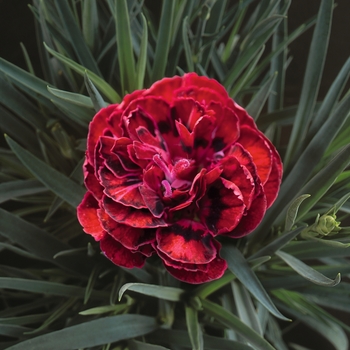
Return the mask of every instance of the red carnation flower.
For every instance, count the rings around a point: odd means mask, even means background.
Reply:
[[[109,106],[99,111],[90,124],[87,145],[86,160],[84,166],[85,184],[88,190],[78,209],[78,218],[85,231],[99,241],[101,249],[110,260],[117,265],[127,267],[142,267],[147,257],[157,254],[171,274],[180,280],[190,283],[202,283],[221,277],[228,265],[219,255],[221,245],[217,239],[220,235],[237,238],[247,235],[256,228],[275,199],[281,182],[282,168],[280,157],[272,144],[257,128],[252,118],[228,96],[227,92],[217,81],[191,73],[182,77],[164,78],[145,90],[136,91],[125,97],[122,103]]]

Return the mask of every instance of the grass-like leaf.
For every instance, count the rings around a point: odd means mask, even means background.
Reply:
[[[159,327],[155,319],[147,316],[139,315],[120,315],[116,316],[106,317],[72,326],[61,330],[39,336],[35,338],[24,341],[16,345],[9,347],[8,350],[51,350],[74,349],[97,346],[141,336],[151,332]]]
[[[46,50],[52,55],[82,76],[87,72],[91,80],[109,100],[110,102],[115,103],[120,102],[121,99],[117,92],[103,79],[91,71],[87,69],[83,66],[55,51],[49,47],[44,43]]]
[[[300,206],[302,202],[306,199],[310,197],[310,195],[308,194],[304,194],[298,197],[292,202],[287,211],[285,225],[285,231],[290,231],[292,228],[295,222],[298,212]]]
[[[145,75],[146,71],[147,59],[148,37],[148,30],[147,23],[146,19],[143,14],[141,14],[142,22],[142,34],[140,46],[140,52],[137,63],[136,67],[137,89],[142,89],[144,86]]]
[[[105,102],[100,94],[88,76],[87,72],[86,74],[85,72],[84,77],[85,85],[86,87],[92,103],[96,112],[97,112],[101,109],[107,106],[107,103]]]
[[[146,295],[153,296],[162,299],[172,301],[180,301],[181,297],[184,292],[182,289],[155,285],[139,283],[127,283],[120,289],[119,294],[119,299],[120,301],[126,290],[129,290]]]
[[[334,2],[333,0],[322,0],[320,7],[311,45],[307,64],[304,79],[299,106],[294,122],[290,140],[289,141],[284,161],[286,169],[295,156],[299,154],[300,150],[301,141],[303,141],[307,132],[307,127],[310,121],[315,105],[320,83],[327,50],[331,26],[331,21]]]
[[[131,36],[130,18],[129,17],[128,8],[126,0],[115,1],[115,14],[116,32],[116,36],[118,51],[119,65],[120,77],[122,86],[123,94],[126,92],[132,93],[137,87],[136,72],[132,41]]]
[[[49,189],[72,206],[76,208],[81,201],[85,192],[82,187],[58,171],[52,168],[41,160],[37,158],[14,141],[7,137],[7,141],[11,149],[21,161],[35,177]]]
[[[185,304],[185,308],[186,320],[187,328],[191,342],[193,350],[202,350],[203,348],[203,336],[198,320],[198,311],[193,308],[193,307],[186,305]]]
[[[340,283],[341,278],[339,273],[334,280],[330,279],[319,272],[315,270],[298,259],[289,254],[279,250],[276,254],[278,256],[295,271],[303,277],[308,280],[316,284],[328,287],[333,287]]]
[[[152,68],[152,74],[151,78],[152,82],[154,82],[164,77],[166,68],[172,35],[173,20],[174,18],[175,1],[171,0],[164,0],[163,2],[161,14],[160,19],[160,24],[158,30],[158,34],[154,60]]]
[[[222,307],[214,303],[207,300],[202,301],[203,308],[207,313],[226,326],[234,330],[247,340],[253,345],[255,346],[255,349],[268,350],[274,350],[274,348],[262,337],[252,329],[244,323],[235,315],[227,311]]]
[[[274,315],[279,318],[283,320],[290,320],[279,312],[271,300],[269,296],[259,280],[240,251],[234,246],[230,245],[226,245],[222,247],[221,254],[223,258],[227,261],[229,268],[232,272],[240,281],[252,294],[259,302],[263,305]]]

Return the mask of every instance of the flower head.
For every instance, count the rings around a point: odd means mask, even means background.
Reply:
[[[136,91],[125,97],[121,104],[111,105],[99,111],[90,124],[84,168],[85,182],[88,191],[78,209],[78,218],[85,231],[99,241],[101,249],[107,257],[117,265],[131,268],[143,266],[146,258],[156,253],[169,272],[178,279],[190,283],[201,283],[221,277],[228,265],[219,255],[221,245],[217,239],[221,236],[239,238],[252,232],[262,220],[266,210],[276,198],[281,181],[282,167],[279,155],[273,145],[257,128],[252,118],[229,97],[225,89],[215,80],[189,73],[181,77],[165,78],[152,85],[149,89]]]

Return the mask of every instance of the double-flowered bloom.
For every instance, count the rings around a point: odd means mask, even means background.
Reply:
[[[78,208],[78,218],[85,231],[99,241],[101,249],[108,258],[117,265],[130,268],[143,266],[146,259],[155,254],[159,256],[167,270],[178,279],[190,283],[202,283],[221,277],[228,265],[219,255],[221,246],[218,240],[220,236],[236,238],[243,237],[255,229],[277,196],[282,176],[282,166],[279,155],[273,145],[257,128],[252,118],[229,97],[225,89],[215,80],[189,73],[181,77],[165,78],[155,83],[148,89],[135,91],[125,97],[121,103],[108,106],[97,113],[89,126],[84,174],[87,192]]]

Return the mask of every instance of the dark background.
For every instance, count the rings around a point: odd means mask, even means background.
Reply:
[[[24,60],[20,47],[18,43],[23,42],[31,56],[34,66],[39,72],[39,62],[35,62],[36,46],[33,15],[28,7],[29,0],[0,0],[0,56],[13,63],[24,68]],[[320,91],[320,99],[324,96],[332,82],[346,60],[350,55],[350,0],[337,0],[332,25],[332,30],[328,53]],[[312,35],[312,28],[298,38],[290,47],[290,55],[293,56],[293,60],[287,72],[286,104],[296,104],[300,95],[301,86],[306,64],[306,60]],[[293,30],[317,13],[321,0],[293,0],[289,12],[289,32]]]
[[[25,68],[23,56],[19,43],[23,42],[27,49],[34,65],[36,71],[40,72],[40,64],[36,58],[37,47],[35,38],[34,19],[32,14],[27,5],[31,0],[0,0],[0,56],[20,67]],[[321,85],[319,98],[323,98],[329,87],[344,63],[350,55],[350,0],[338,0],[333,19],[331,36],[325,69]],[[299,99],[304,72],[313,29],[311,29],[295,41],[290,47],[290,55],[293,56],[293,60],[287,72],[286,104],[296,104]],[[289,12],[289,32],[293,30],[317,13],[321,0],[293,0]],[[327,350],[333,348],[316,333],[302,325],[296,325],[292,332],[288,332],[287,341],[302,343],[309,348]],[[339,315],[346,324],[350,325],[349,314]]]

